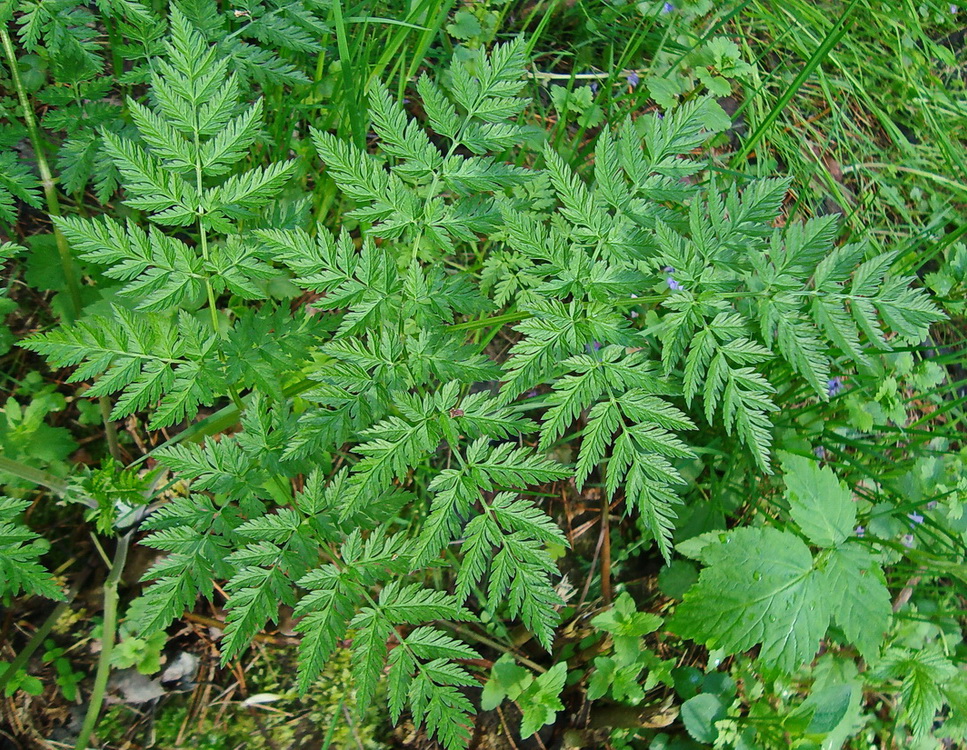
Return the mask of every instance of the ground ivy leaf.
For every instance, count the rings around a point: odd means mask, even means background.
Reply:
[[[804,457],[787,454],[782,457],[787,499],[792,517],[813,544],[824,547],[832,547],[840,544],[850,536],[855,526],[856,512],[850,491],[829,468],[819,466],[817,462]]]
[[[713,743],[718,737],[718,729],[714,726],[716,722],[726,717],[726,709],[719,697],[711,694],[704,693],[695,696],[684,703],[681,710],[682,720],[689,735],[697,741],[705,743]]]
[[[761,644],[760,658],[767,664],[791,672],[813,656],[829,625],[831,600],[826,589],[828,581],[824,573],[813,568],[813,559],[807,546],[797,536],[769,528],[743,528],[721,534],[721,540],[702,549],[702,557],[707,566],[702,572],[698,584],[688,592],[671,622],[671,629],[680,635],[735,654]]]

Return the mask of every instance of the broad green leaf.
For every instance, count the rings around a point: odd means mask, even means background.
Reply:
[[[792,517],[813,544],[823,547],[833,547],[840,544],[852,535],[856,519],[856,511],[851,492],[829,467],[820,467],[815,460],[784,453],[782,460],[787,499],[790,504]]]
[[[518,703],[523,714],[521,725],[521,737],[528,737],[534,734],[544,726],[553,722],[558,712],[564,709],[559,697],[564,687],[567,674],[567,666],[565,662],[560,662],[535,679],[533,683],[520,694]]]
[[[518,665],[510,654],[505,654],[495,662],[491,672],[491,677],[485,685],[482,693],[481,706],[484,710],[491,710],[495,708],[505,699],[516,700],[525,689],[530,686],[534,679],[528,671]]]
[[[828,686],[820,691],[812,692],[802,706],[811,710],[811,717],[806,731],[811,734],[826,734],[833,731],[841,722],[849,710],[852,699],[853,689],[850,684],[837,684]]]
[[[682,705],[681,712],[682,720],[689,735],[697,741],[705,743],[713,743],[718,737],[719,732],[714,723],[726,717],[726,708],[718,696],[707,693],[702,693],[691,698]]]
[[[815,655],[828,626],[831,615],[826,576],[814,569],[810,551],[797,536],[769,528],[742,528],[724,533],[722,541],[705,546],[701,551],[702,560],[707,566],[701,573],[698,584],[687,593],[671,621],[671,629],[683,636],[703,642],[710,648],[720,648],[729,653],[743,652],[761,644],[759,657],[766,664],[790,672]]]
[[[825,569],[833,619],[842,629],[847,638],[854,644],[867,662],[872,662],[876,659],[892,617],[891,598],[880,567],[873,555],[868,549],[856,543],[848,543],[830,552]]]

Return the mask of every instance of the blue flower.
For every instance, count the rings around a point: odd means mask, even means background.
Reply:
[[[903,545],[908,548],[913,548],[915,541],[913,534],[905,534],[900,540]]]
[[[827,380],[827,388],[828,396],[832,398],[840,394],[843,389],[843,383],[839,377],[835,377]]]
[[[673,291],[678,291],[683,289],[682,285],[677,281],[675,280],[673,275],[676,271],[674,267],[666,266],[661,270],[667,275],[666,282],[669,288]]]
[[[865,528],[862,526],[857,526],[854,531],[855,536],[860,537],[864,537],[865,535]]]
[[[666,14],[671,13],[674,9],[674,5],[670,2],[665,2],[662,9],[662,13]]]
[[[628,84],[633,88],[637,87],[640,81],[638,74],[635,72],[630,72],[626,77]]]
[[[907,514],[908,519],[914,523],[918,525],[923,523],[924,517],[920,514],[916,512]]]

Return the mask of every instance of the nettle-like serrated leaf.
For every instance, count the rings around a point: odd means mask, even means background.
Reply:
[[[945,701],[945,691],[955,686],[961,670],[949,660],[938,643],[929,643],[915,652],[897,648],[889,649],[877,671],[879,677],[900,678],[901,719],[910,724],[916,737],[923,738],[933,726],[935,720]]]
[[[741,528],[721,534],[722,539],[709,544],[700,551],[701,559],[706,565],[697,584],[686,594],[670,623],[671,629],[684,636],[731,653],[743,652],[761,644],[759,658],[767,665],[791,672],[813,657],[828,627],[831,615],[831,604],[826,576],[813,568],[813,558],[805,544],[794,535],[769,528]]]
[[[617,599],[611,609],[594,617],[591,622],[595,627],[612,634],[615,653],[622,664],[628,664],[636,661],[641,651],[641,637],[657,629],[662,623],[662,619],[656,615],[637,611],[634,601],[628,593],[624,592]]]
[[[875,662],[891,621],[892,603],[880,564],[869,550],[856,543],[847,543],[831,551],[825,563],[825,573],[829,584],[832,618],[843,631],[849,641],[855,645],[863,658],[869,663]]]
[[[673,631],[733,654],[761,645],[759,658],[768,665],[790,673],[814,656],[832,620],[867,660],[875,658],[891,616],[890,598],[879,563],[869,551],[855,543],[839,544],[814,556],[800,538],[791,533],[769,528],[742,528],[724,532],[711,532],[679,545],[680,551],[705,563],[698,582],[685,596],[672,621]],[[837,483],[833,491],[841,494],[831,502],[850,503]],[[838,533],[830,534],[827,527],[818,526],[820,536],[838,539]],[[799,487],[800,474],[792,485]]]
[[[790,506],[792,518],[813,544],[824,547],[832,547],[840,544],[852,535],[856,518],[856,510],[851,493],[830,468],[821,466],[815,461],[804,457],[785,454],[782,458],[786,496]]]

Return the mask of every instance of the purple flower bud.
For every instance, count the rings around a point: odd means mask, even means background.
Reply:
[[[629,85],[633,88],[637,87],[640,80],[638,74],[634,72],[632,72],[627,75],[626,79]]]
[[[813,450],[814,455],[820,460],[825,459],[826,455],[825,447],[821,446],[816,446]]]
[[[589,354],[600,350],[602,346],[602,343],[598,341],[592,341],[591,344],[586,346],[586,350]]]
[[[538,391],[535,389],[533,389],[528,392],[527,391],[526,397],[531,398],[538,396]]]
[[[835,377],[827,380],[827,388],[828,396],[832,398],[840,394],[843,389],[843,383],[839,377]]]
[[[907,534],[902,536],[900,541],[903,545],[908,548],[912,548],[915,542],[913,534]]]
[[[670,290],[674,291],[678,291],[682,289],[681,284],[675,280],[672,276],[667,276],[666,282]]]
[[[862,526],[857,526],[854,531],[855,536],[860,537],[864,537],[865,535],[865,528]]]
[[[933,510],[937,508],[938,506],[938,501],[930,501],[925,506],[927,510]]]
[[[924,518],[921,514],[913,512],[906,515],[913,523],[918,525],[923,523]]]
[[[599,88],[599,84],[596,82],[592,82],[589,87],[593,95],[597,93]]]
[[[666,14],[671,13],[674,9],[674,5],[670,2],[665,2],[662,9],[662,13]]]

